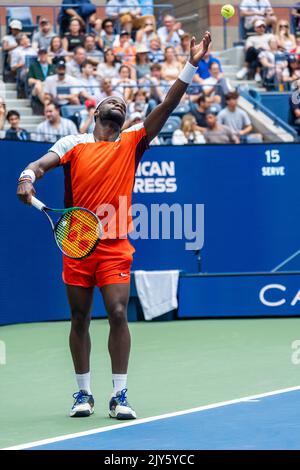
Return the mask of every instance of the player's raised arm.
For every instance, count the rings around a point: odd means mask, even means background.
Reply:
[[[205,54],[211,41],[211,36],[209,32],[206,32],[202,40],[199,44],[196,44],[195,36],[191,40],[190,57],[178,78],[172,86],[166,96],[163,102],[154,109],[146,118],[144,124],[149,142],[158,135],[160,131],[170,115],[179,103],[187,88],[192,82],[200,60]]]
[[[35,190],[33,185],[36,179],[42,178],[43,174],[53,168],[57,167],[59,165],[60,159],[58,155],[51,151],[39,159],[29,164],[26,168],[21,174],[19,179],[17,191],[17,196],[23,203],[30,204],[32,195],[35,195]]]

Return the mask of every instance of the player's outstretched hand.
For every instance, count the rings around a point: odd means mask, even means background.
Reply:
[[[190,56],[189,60],[192,65],[197,66],[202,57],[205,55],[211,42],[211,36],[210,32],[206,31],[206,32],[203,37],[203,38],[199,44],[196,44],[196,40],[195,37],[192,37],[190,45]]]
[[[31,204],[31,197],[35,195],[35,190],[31,182],[23,182],[18,185],[17,192],[17,196],[19,199],[21,201],[26,204]]]

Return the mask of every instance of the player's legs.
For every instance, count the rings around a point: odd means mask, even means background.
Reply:
[[[70,417],[89,417],[94,411],[94,401],[90,387],[90,356],[91,344],[89,332],[90,318],[90,312],[93,295],[93,288],[88,288],[77,286],[67,285],[67,292],[71,313],[71,328],[69,342],[79,391],[73,395],[75,400],[70,412]]]
[[[112,375],[114,390],[109,403],[109,413],[110,417],[122,420],[132,419],[136,419],[136,413],[130,405],[126,397],[127,387],[127,372],[131,342],[127,319],[127,307],[129,298],[130,284],[127,282],[119,284],[109,284],[102,286],[101,290],[108,315],[110,330],[108,343],[108,347],[111,359]]]
[[[128,360],[129,362],[130,346],[131,342],[127,319],[127,307],[129,298],[130,284],[128,283],[122,283],[120,284],[114,284],[104,285],[101,289],[101,291],[108,316],[110,326],[110,330],[108,342],[108,348],[111,359],[112,373],[115,374],[127,374]]]
[[[90,368],[89,359],[90,361],[90,356],[91,344],[89,332],[90,318],[90,312],[93,296],[93,288],[87,288],[79,286],[66,285],[71,314],[71,328],[69,340],[70,348],[76,374],[84,374],[89,372]]]

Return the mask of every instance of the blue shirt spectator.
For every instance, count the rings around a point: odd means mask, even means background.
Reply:
[[[198,65],[198,68],[196,72],[200,77],[200,78],[205,79],[210,77],[209,69],[210,65],[214,62],[218,64],[221,73],[223,72],[221,64],[219,60],[211,55],[209,51],[200,61]]]

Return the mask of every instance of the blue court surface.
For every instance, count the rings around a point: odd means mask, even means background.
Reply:
[[[25,448],[43,450],[138,450],[150,450],[157,449],[161,450],[230,449],[240,450],[255,449],[280,449],[284,450],[300,449],[300,386],[268,393],[210,405],[159,417],[148,418],[128,423],[123,423],[75,435],[63,436],[45,441],[36,442],[19,448]]]

